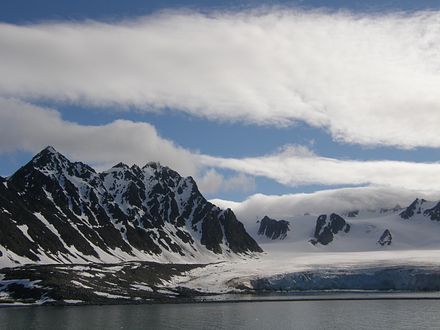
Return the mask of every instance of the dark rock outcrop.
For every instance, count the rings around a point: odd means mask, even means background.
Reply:
[[[380,246],[391,245],[392,241],[392,237],[391,232],[387,229],[386,229],[381,236],[378,241],[378,244],[382,245]]]
[[[290,231],[289,225],[290,225],[289,221],[283,220],[278,220],[272,219],[266,216],[260,221],[260,226],[258,231],[258,235],[263,235],[273,240],[278,239],[282,239],[286,238],[288,230]]]
[[[32,305],[36,304],[51,305],[80,304],[116,304],[139,303],[188,301],[196,296],[205,294],[192,289],[177,287],[165,288],[163,284],[169,282],[174,276],[183,276],[187,272],[196,268],[203,269],[204,265],[196,264],[182,264],[160,263],[140,261],[134,261],[115,264],[101,264],[95,263],[87,265],[67,264],[62,265],[56,264],[27,265],[0,269],[0,304],[18,303]]]
[[[243,224],[239,221],[237,219],[234,213],[229,209],[224,210],[219,216],[220,222],[223,226],[224,233],[227,246],[233,251],[237,253],[244,253],[249,250],[258,252],[262,252],[261,248],[258,245],[252,237],[247,234]]]
[[[333,241],[334,235],[340,232],[348,233],[350,229],[350,225],[340,216],[334,213],[333,213],[328,216],[326,215],[321,215],[318,217],[314,234],[314,238],[309,241],[315,245],[319,243],[323,245],[326,245]]]
[[[440,202],[439,202],[432,208],[426,210],[422,213],[426,216],[430,216],[428,217],[433,221],[440,221]]]
[[[217,254],[261,252],[260,247],[247,233],[231,210],[222,210],[206,200],[199,191],[195,181],[190,177],[184,178],[171,169],[156,163],[149,163],[141,168],[135,165],[131,167],[121,163],[102,173],[98,173],[88,165],[78,162],[72,162],[49,146],[35,156],[32,160],[7,179],[0,179],[0,245],[10,253],[9,262],[21,262],[20,257],[32,262],[48,260],[55,262],[89,261],[115,260],[134,259],[142,253],[161,256],[164,251],[179,256],[195,257],[203,251],[195,243],[197,239],[207,249]]]
[[[427,200],[417,198],[417,199],[412,202],[408,207],[399,214],[402,219],[409,219],[415,215],[417,214],[421,214],[422,212],[422,206],[426,201]]]
[[[404,219],[410,219],[416,215],[422,215],[426,217],[433,221],[440,221],[440,202],[435,204],[427,201],[423,199],[416,199],[402,212],[400,213],[400,217]]]

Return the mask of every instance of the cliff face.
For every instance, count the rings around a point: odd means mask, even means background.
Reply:
[[[311,240],[311,243],[315,245],[319,243],[323,245],[326,245],[333,241],[334,235],[340,232],[348,233],[350,229],[350,225],[340,216],[334,213],[327,215],[320,215],[317,220],[316,225],[314,236],[314,239]]]
[[[278,220],[272,219],[266,216],[260,221],[260,226],[258,231],[258,235],[262,235],[273,240],[278,239],[285,239],[287,236],[287,232],[290,231],[289,225],[290,225],[289,221],[283,220]]]

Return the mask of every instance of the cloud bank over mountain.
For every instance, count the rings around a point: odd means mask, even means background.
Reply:
[[[315,215],[332,212],[340,213],[357,210],[379,210],[382,208],[393,208],[397,205],[404,207],[408,206],[414,199],[414,195],[429,200],[438,200],[440,197],[440,192],[428,192],[378,187],[361,187],[357,188],[349,188],[324,190],[312,193],[305,193],[278,195],[272,195],[256,194],[251,196],[242,202],[237,202],[215,199],[210,201],[222,208],[231,208],[240,220],[240,221],[254,225],[256,220],[260,220],[266,215],[280,219],[290,218],[308,213]]]

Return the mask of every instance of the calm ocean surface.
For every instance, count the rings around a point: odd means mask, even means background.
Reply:
[[[189,304],[146,305],[93,306],[0,308],[0,329],[147,329],[269,329],[273,330],[290,329],[440,329],[440,300],[372,300],[370,301],[341,301],[257,302]]]

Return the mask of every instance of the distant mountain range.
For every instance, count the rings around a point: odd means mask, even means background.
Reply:
[[[192,177],[182,177],[170,168],[151,162],[141,168],[135,165],[130,167],[121,163],[106,171],[99,173],[89,166],[80,162],[72,162],[51,147],[47,147],[10,177],[0,179],[0,266],[30,263],[113,262],[133,260],[180,261],[209,261],[221,257],[249,254],[263,251],[249,234],[230,209],[222,210],[206,200],[199,191]]]
[[[329,214],[296,216],[283,220],[277,220],[265,216],[256,222],[256,226],[248,225],[249,232],[266,251],[266,246],[270,241],[283,240],[276,243],[272,243],[267,246],[268,252],[276,246],[276,250],[292,251],[297,253],[306,252],[325,252],[321,248],[326,247],[327,251],[368,251],[380,249],[435,249],[440,248],[440,210],[440,203],[417,198],[407,207],[396,206],[390,209],[368,210],[356,210],[339,214],[333,213]],[[320,250],[312,249],[310,245],[316,246]]]

